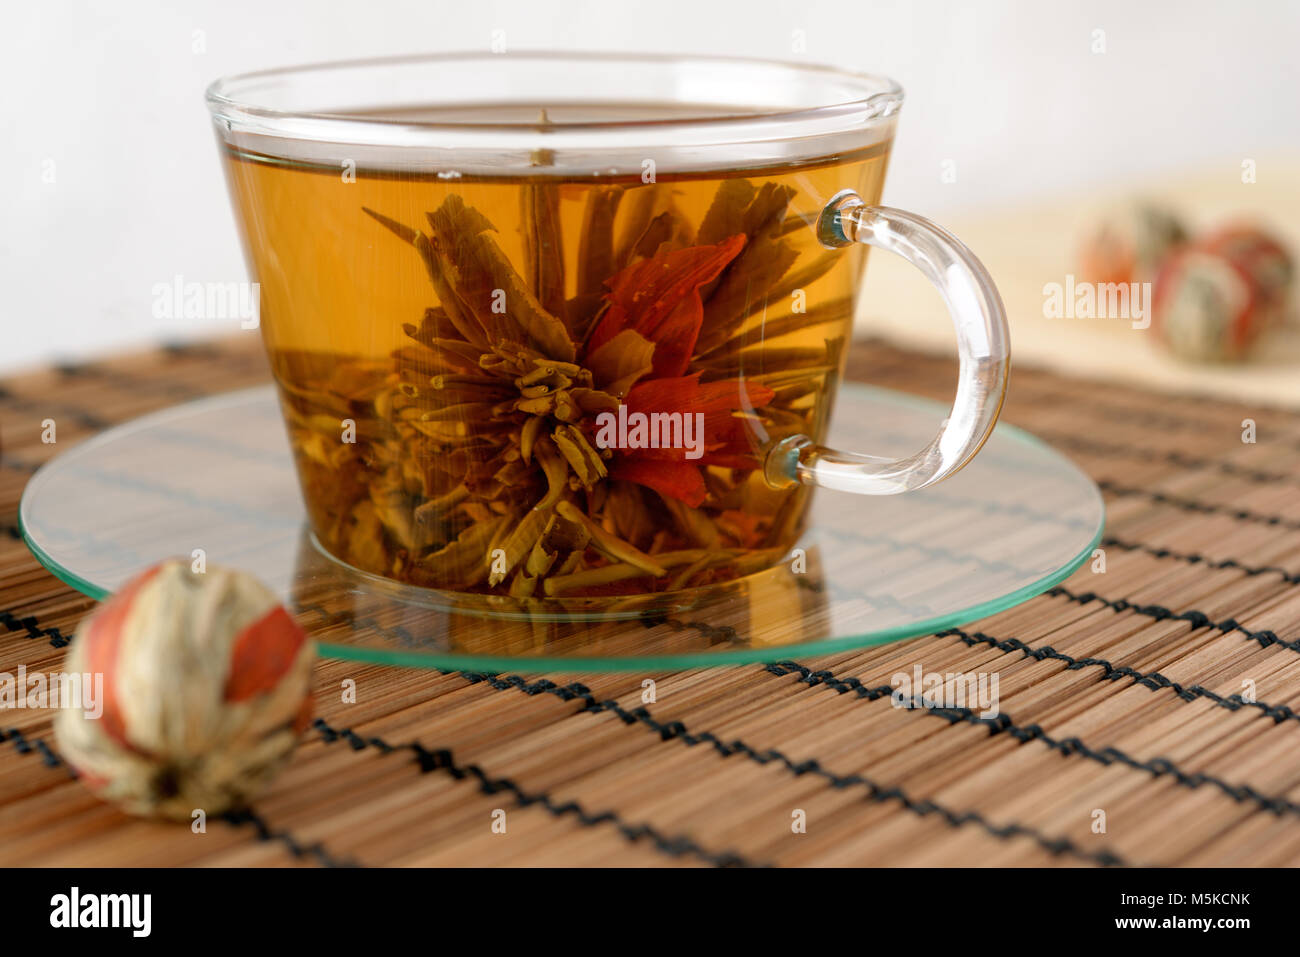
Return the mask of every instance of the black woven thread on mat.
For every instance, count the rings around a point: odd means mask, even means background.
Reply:
[[[1050,646],[1031,646],[1016,638],[999,639],[981,632],[968,633],[958,628],[950,628],[935,634],[939,637],[955,636],[969,646],[983,644],[1004,652],[1020,652],[1026,659],[1058,661],[1066,665],[1066,670],[1079,670],[1090,667],[1102,668],[1104,679],[1115,681],[1129,677],[1136,683],[1153,691],[1167,689],[1174,691],[1177,697],[1188,703],[1201,698],[1233,712],[1245,708],[1257,709],[1277,723],[1287,720],[1300,720],[1300,715],[1287,705],[1274,705],[1261,701],[1246,701],[1238,692],[1226,697],[1200,685],[1183,685],[1156,671],[1144,672],[1125,666],[1116,666],[1105,659],[1093,657],[1077,659],[1056,650]]]
[[[192,401],[212,394],[207,390],[195,389],[182,383],[137,376],[93,362],[72,362],[54,366],[55,371],[65,378],[94,378],[118,390],[136,392],[144,390],[161,394],[180,401]]]
[[[41,738],[29,739],[19,730],[14,728],[0,728],[0,742],[10,742],[17,753],[21,755],[35,754],[39,755],[46,767],[53,769],[63,768],[71,774],[64,761]]]
[[[333,625],[346,625],[357,628],[369,629],[380,635],[408,647],[415,647],[421,644],[420,640],[412,631],[401,625],[387,626],[372,617],[351,612],[335,612],[317,603],[298,601],[295,597],[293,610],[300,613],[310,613],[318,615],[326,622]]]
[[[1158,673],[1142,673],[1130,668],[1115,666],[1101,659],[1076,660],[1048,648],[1036,649],[1014,639],[1002,640],[981,636],[977,640],[956,628],[937,633],[941,636],[959,635],[970,644],[979,639],[1002,651],[1020,651],[1030,657],[1059,660],[1076,669],[1093,665],[1101,666],[1110,680],[1129,677],[1149,688],[1171,688],[1184,700],[1207,699],[1231,711],[1245,707],[1256,708],[1277,722],[1300,718],[1287,706],[1244,701],[1240,695],[1222,696],[1200,686],[1182,686]],[[1209,776],[1191,774],[1162,759],[1143,762],[1115,749],[1096,751],[1080,741],[1057,742],[1045,736],[1040,727],[1022,728],[1008,727],[1003,730],[1022,741],[1040,739],[1063,754],[1078,753],[1105,764],[1120,762],[1159,776],[1173,776],[1181,785],[1194,787],[1210,783],[1238,801],[1256,800],[1262,808],[1274,809],[1275,799]],[[643,708],[631,713],[613,701],[597,702],[582,685],[557,686],[546,680],[529,683],[515,676],[503,677],[473,673],[461,673],[470,682],[487,682],[500,689],[513,687],[531,694],[547,692],[558,695],[564,700],[582,699],[586,710],[610,710],[627,723],[639,722],[662,734],[670,727],[659,723]],[[734,629],[717,627],[701,622],[658,619],[658,623],[665,623],[677,628],[693,628],[714,639],[733,640],[739,637]],[[704,732],[686,743],[711,742],[712,734]],[[941,709],[934,709],[937,714],[956,721]],[[794,762],[786,757],[783,762],[793,770]],[[334,617],[318,606],[312,610]],[[789,661],[790,666],[803,667]]]
[[[1260,794],[1247,786],[1241,787],[1204,775],[1190,774],[1162,759],[1142,762],[1114,749],[1095,751],[1075,739],[1065,742],[1055,742],[1041,734],[1041,728],[1033,726],[1027,729],[1003,728],[1021,741],[1038,739],[1064,754],[1077,753],[1106,764],[1116,761],[1158,775],[1169,775],[1185,786],[1213,785],[1236,800],[1254,800],[1266,809],[1273,810],[1277,800]],[[1184,701],[1202,697],[1230,710],[1253,706],[1277,721],[1298,718],[1290,708],[1259,702],[1245,702],[1239,694],[1225,697],[1199,686],[1184,687],[1157,673],[1144,674],[1127,668],[1118,668],[1101,659],[1086,659],[1078,662],[1051,649],[1035,649],[1011,639],[1004,642],[983,636],[988,643],[1003,650],[1019,650],[1034,657],[1061,660],[1073,667],[1096,665],[1104,667],[1109,678],[1128,676],[1148,687],[1172,687]],[[1206,617],[1198,612],[1176,614],[1159,606],[1136,606],[1124,601],[1110,601],[1091,594],[1078,596],[1059,588],[1047,593],[1061,595],[1076,601],[1100,601],[1117,610],[1131,609],[1158,618],[1176,618],[1195,623]],[[61,647],[69,641],[56,628],[42,629],[33,615],[20,619],[8,612],[0,612],[0,622],[14,630],[23,629],[32,637],[50,637],[52,646]],[[683,622],[672,619],[661,620],[676,627],[697,629],[715,640],[732,640],[737,636],[732,628],[719,628],[700,622]],[[1267,646],[1269,633],[1254,633],[1230,621],[1238,630]],[[938,634],[968,636],[956,628]],[[611,702],[601,702],[594,710],[610,710]],[[781,755],[785,764],[793,770],[793,762]],[[986,723],[985,719],[974,717],[975,722]],[[933,709],[934,713],[944,716],[941,709]],[[652,719],[651,727],[662,730]],[[967,720],[957,715],[949,720]],[[788,661],[788,666],[804,667]]]
[[[846,787],[856,784],[869,788],[869,800],[884,801],[897,797],[906,810],[922,815],[937,813],[955,827],[968,823],[975,824],[1001,840],[1027,835],[1053,854],[1067,853],[1103,865],[1124,863],[1110,852],[1095,853],[1082,851],[1066,840],[1047,836],[1019,825],[997,826],[985,820],[975,812],[960,813],[912,798],[900,789],[883,787],[861,777],[836,775],[820,768],[817,762],[797,762],[774,750],[760,753],[739,740],[728,746],[710,732],[690,733],[680,721],[662,725],[643,707],[630,712],[613,700],[598,701],[586,687],[576,682],[561,686],[546,679],[529,682],[518,676],[503,676],[472,672],[454,672],[443,670],[443,674],[458,674],[471,683],[485,683],[497,690],[515,689],[530,695],[545,693],[554,695],[565,701],[581,701],[585,712],[611,711],[627,724],[641,724],[668,740],[678,738],[688,745],[709,743],[724,756],[740,753],[760,764],[778,762],[796,775],[813,771],[830,780],[834,787]],[[657,618],[654,623],[681,629],[693,629],[715,641],[734,641],[740,637],[730,626],[714,626],[704,622]],[[348,621],[358,625],[363,622],[314,604],[300,604],[299,610],[313,612],[332,622]],[[392,636],[409,642],[415,637],[402,628],[402,634]],[[364,747],[366,741],[353,735],[353,744]]]
[[[1300,530],[1300,520],[1287,518],[1282,516],[1264,514],[1223,505],[1206,503],[1145,488],[1124,486],[1108,481],[1099,481],[1098,486],[1103,492],[1122,497],[1143,497],[1155,502],[1198,514],[1222,515],[1244,522],[1262,524],[1294,530]]]
[[[4,453],[0,455],[0,468],[3,468],[18,472],[22,472],[30,475],[34,473],[40,468],[43,463],[27,461],[29,460],[17,459],[8,453]]]
[[[1193,431],[1204,435],[1208,424],[1203,420],[1178,415],[1165,410],[1158,413],[1147,410],[1140,411],[1131,406],[1112,406],[1097,400],[1094,393],[1089,395],[1088,417],[1135,426],[1151,431]],[[1075,397],[1058,387],[1045,387],[1034,396],[1033,405],[1037,408],[1060,405],[1066,402],[1075,402]],[[1205,397],[1172,393],[1165,395],[1166,399],[1177,399],[1179,406],[1202,401],[1211,405],[1219,400]],[[1224,425],[1225,432],[1239,437],[1241,426],[1235,425]],[[1289,410],[1264,407],[1264,411],[1278,412],[1289,417],[1294,415]],[[1139,390],[1130,390],[1136,394],[1144,394]]]
[[[320,842],[305,845],[299,841],[287,830],[270,828],[260,816],[250,809],[239,811],[228,811],[219,818],[234,827],[252,825],[260,842],[274,841],[283,844],[296,859],[312,859],[326,867],[349,867],[356,866],[352,861],[333,858]],[[38,754],[49,769],[62,769],[70,776],[76,777],[65,761],[40,738],[30,739],[16,728],[0,728],[0,742],[10,742],[19,755]]]
[[[470,683],[485,683],[498,690],[514,689],[529,695],[552,694],[565,701],[583,702],[582,712],[610,712],[628,725],[639,724],[659,734],[663,741],[678,740],[688,746],[709,745],[724,758],[738,754],[760,765],[775,763],[796,775],[814,774],[826,780],[836,789],[860,786],[867,790],[867,800],[873,804],[897,800],[905,810],[921,817],[936,815],[955,828],[971,823],[1001,841],[1026,836],[1055,856],[1067,855],[1105,866],[1123,865],[1124,861],[1110,851],[1085,851],[1068,839],[1050,837],[1034,828],[1016,823],[996,825],[976,811],[958,812],[932,801],[914,798],[900,787],[881,785],[860,774],[841,775],[824,768],[815,758],[797,762],[776,749],[758,751],[738,738],[726,743],[709,731],[691,732],[682,721],[658,722],[644,706],[629,710],[613,699],[597,700],[587,687],[575,682],[562,687],[546,679],[530,682],[516,675],[501,676],[467,672],[457,672]]]
[[[1124,599],[1114,600],[1105,598],[1092,592],[1074,593],[1058,585],[1043,594],[1064,598],[1081,605],[1097,602],[1117,612],[1130,611],[1159,621],[1178,620],[1189,622],[1194,630],[1209,628],[1225,633],[1237,632],[1265,648],[1277,645],[1300,653],[1300,641],[1283,639],[1270,629],[1250,630],[1231,617],[1217,623],[1203,612],[1193,609],[1180,612],[1175,612],[1163,606],[1135,604]]]
[[[950,549],[921,542],[904,541],[892,536],[869,534],[861,534],[830,527],[816,528],[816,535],[852,545],[884,545],[896,551],[912,551],[931,559],[950,561],[960,565],[975,565],[987,571],[999,574],[1027,575],[1027,570],[1011,562],[985,559],[973,554],[967,555],[957,554]]]
[[[1260,484],[1269,484],[1295,482],[1300,477],[1292,472],[1274,472],[1248,467],[1220,459],[1191,456],[1176,450],[1161,451],[1093,439],[1072,433],[1062,433],[1049,430],[1034,430],[1037,437],[1057,447],[1092,454],[1132,458],[1143,462],[1164,464],[1191,470],[1210,470]]]
[[[0,610],[0,624],[12,632],[19,631],[25,631],[28,638],[39,639],[47,639],[53,648],[65,648],[70,642],[70,637],[54,626],[42,626],[36,616],[28,615],[20,618],[13,612],[9,610]]]
[[[225,359],[230,357],[219,345],[211,342],[197,341],[192,342],[176,340],[161,343],[158,347],[159,351],[168,356],[178,358],[190,358]]]
[[[362,737],[349,729],[335,729],[319,717],[312,724],[326,743],[346,742],[355,752],[372,747],[385,754],[408,750],[412,752],[421,772],[444,771],[456,780],[475,780],[484,795],[509,793],[521,807],[539,806],[556,818],[572,817],[583,826],[592,828],[609,823],[632,844],[647,838],[655,848],[671,857],[694,857],[718,867],[753,867],[757,865],[732,852],[711,852],[686,836],[668,837],[651,825],[627,823],[615,811],[588,812],[576,801],[558,801],[547,793],[527,791],[510,779],[491,776],[477,764],[458,765],[449,749],[429,749],[417,741],[394,745],[377,736]]]
[[[52,402],[47,399],[35,399],[15,394],[9,389],[0,384],[0,403],[18,411],[56,419],[66,418],[91,431],[101,431],[112,426],[113,422],[90,413],[79,407],[59,402]]]
[[[299,841],[287,830],[270,827],[261,816],[251,809],[228,811],[220,816],[223,821],[236,828],[251,827],[259,842],[277,842],[285,846],[293,857],[300,860],[313,860],[325,867],[336,868],[351,868],[359,866],[353,859],[335,859],[320,842],[304,844]]]
[[[1253,566],[1244,564],[1234,559],[1211,559],[1198,553],[1187,553],[1141,543],[1133,542],[1107,537],[1101,541],[1102,547],[1111,547],[1130,552],[1140,552],[1159,559],[1168,559],[1201,566],[1210,569],[1236,569],[1251,577],[1266,574],[1277,574],[1283,582],[1293,585],[1300,584],[1300,573],[1293,573],[1280,566]]]
[[[1066,757],[1077,754],[1108,767],[1117,763],[1152,774],[1154,778],[1170,777],[1181,786],[1192,789],[1207,785],[1214,787],[1238,803],[1251,802],[1279,816],[1285,813],[1300,815],[1300,805],[1282,796],[1266,796],[1247,785],[1234,785],[1220,778],[1201,772],[1187,772],[1167,758],[1154,758],[1142,761],[1113,746],[1097,750],[1076,737],[1058,739],[1051,736],[1038,724],[1018,726],[1009,714],[1001,713],[996,717],[982,718],[972,709],[964,707],[939,707],[928,705],[915,696],[910,703],[911,707],[945,719],[951,724],[963,722],[986,727],[992,735],[1005,733],[1022,744],[1035,740]],[[841,694],[854,693],[858,699],[871,700],[892,696],[896,689],[889,685],[868,687],[855,677],[840,677],[828,670],[813,670],[792,660],[766,664],[766,670],[780,676],[797,673],[801,682],[811,686],[824,685]]]

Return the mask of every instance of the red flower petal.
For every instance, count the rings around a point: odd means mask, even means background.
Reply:
[[[103,675],[102,714],[103,727],[108,736],[128,749],[136,750],[127,737],[124,717],[117,696],[118,659],[123,627],[138,594],[158,573],[162,566],[156,565],[143,572],[107,600],[90,621],[86,636],[86,668],[89,673]]]
[[[661,250],[652,258],[628,266],[609,280],[608,307],[585,346],[589,355],[624,329],[633,329],[656,344],[653,373],[658,377],[677,377],[684,372],[695,346],[703,319],[703,307],[698,288],[717,277],[745,245],[746,235],[738,234],[718,244]]]
[[[652,489],[666,496],[677,499],[696,508],[704,502],[707,492],[701,471],[698,466],[684,462],[665,461],[632,455],[620,455],[612,464],[609,471],[611,478],[630,481]]]
[[[747,411],[763,407],[774,398],[775,393],[764,385],[734,378],[701,384],[699,380],[700,372],[688,376],[672,378],[656,378],[640,382],[629,392],[626,401],[630,412],[702,412],[706,414],[722,412]]]
[[[282,606],[277,605],[261,618],[242,629],[233,642],[228,676],[223,695],[227,701],[244,701],[256,695],[270,692],[290,670],[307,638],[304,632]]]
[[[704,456],[688,461],[694,465],[715,465],[738,468],[756,467],[756,455],[765,437],[756,432],[754,423],[736,417],[735,412],[746,412],[763,407],[774,398],[774,392],[766,386],[738,379],[731,379],[699,384],[699,373],[672,379],[655,379],[641,382],[630,391],[626,400],[629,413],[662,413],[703,414]],[[661,461],[686,459],[684,448],[632,450],[621,454]]]

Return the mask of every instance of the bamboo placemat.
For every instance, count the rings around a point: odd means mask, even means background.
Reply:
[[[1284,412],[1098,384],[1017,368],[1003,419],[1033,431],[1074,458],[1102,484],[1110,511],[1103,557],[1050,593],[964,628],[853,653],[776,664],[651,675],[518,676],[428,672],[322,661],[316,683],[319,720],[287,769],[251,812],[208,822],[206,832],[133,820],[98,802],[69,777],[52,745],[49,711],[0,710],[0,865],[701,865],[1272,865],[1300,863],[1300,417]],[[186,399],[265,381],[267,373],[255,335],[15,376],[0,383],[0,673],[57,670],[74,626],[93,604],[42,569],[24,547],[15,523],[18,500],[31,471],[56,451],[119,421]],[[894,708],[889,678],[918,664],[927,672],[997,673],[1001,713],[994,719],[964,708]],[[856,347],[851,372],[872,383],[948,400],[955,382],[953,363],[871,342]],[[58,444],[41,444],[42,420],[56,420]],[[342,683],[356,681],[356,704],[343,704]],[[1257,442],[1241,441],[1246,418],[1254,420]],[[654,703],[643,703],[643,680],[654,679]]]

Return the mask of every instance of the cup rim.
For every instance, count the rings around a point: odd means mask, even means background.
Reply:
[[[893,116],[901,106],[905,95],[900,84],[884,75],[821,64],[771,58],[719,55],[618,52],[521,50],[504,53],[472,51],[403,55],[326,61],[225,75],[207,86],[204,100],[214,117],[255,120],[261,126],[304,119],[320,130],[347,127],[349,141],[365,130],[392,132],[394,128],[470,133],[658,131],[712,127],[727,129],[762,122],[828,121],[839,116],[853,116],[856,122],[869,122]],[[423,63],[498,62],[505,60],[657,65],[714,63],[735,66],[752,66],[841,80],[861,87],[864,95],[796,108],[751,109],[741,112],[720,111],[669,119],[629,119],[586,121],[466,122],[413,120],[408,118],[363,117],[343,112],[280,109],[255,103],[256,96],[239,95],[240,88],[264,86],[267,81],[315,72],[409,66]]]

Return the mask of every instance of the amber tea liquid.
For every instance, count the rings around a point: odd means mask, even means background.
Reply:
[[[534,157],[536,173],[510,178],[321,167],[226,148],[227,168],[254,278],[261,285],[261,326],[284,409],[308,512],[317,539],[333,556],[366,571],[417,585],[535,599],[640,594],[698,587],[750,574],[781,560],[798,538],[809,491],[774,491],[762,478],[763,455],[773,442],[796,433],[822,441],[843,364],[866,249],[825,250],[814,237],[816,218],[830,197],[847,187],[877,203],[887,162],[887,142],[856,153],[776,168],[602,178],[587,171],[566,174],[543,152]]]

